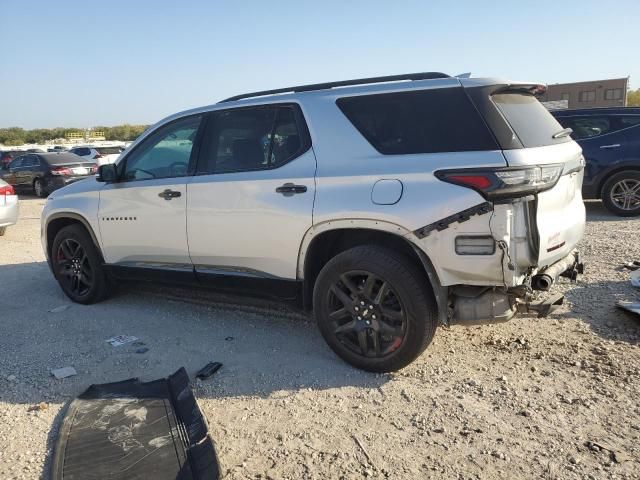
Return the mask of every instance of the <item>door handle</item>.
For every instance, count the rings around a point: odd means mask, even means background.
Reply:
[[[605,145],[599,147],[602,149],[611,149],[618,148],[622,145],[618,144],[611,144],[609,145]]]
[[[166,200],[170,200],[174,198],[181,197],[181,192],[168,189],[167,189],[162,192],[159,193],[158,196],[165,199]]]
[[[296,185],[292,183],[286,183],[281,186],[276,188],[276,192],[284,195],[285,196],[292,196],[296,194],[304,193],[307,191],[307,187],[303,185]]]

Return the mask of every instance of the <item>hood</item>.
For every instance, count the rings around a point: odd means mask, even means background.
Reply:
[[[51,193],[48,198],[53,199],[69,195],[99,191],[106,184],[96,181],[94,175],[85,179],[79,180],[72,183]]]

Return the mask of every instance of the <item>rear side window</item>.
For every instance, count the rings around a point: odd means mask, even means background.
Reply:
[[[568,135],[553,139],[553,135],[564,129],[542,104],[532,94],[517,92],[509,92],[507,93],[498,93],[491,96],[493,102],[499,110],[524,147],[537,147],[557,144],[572,141]]]
[[[573,132],[571,135],[575,140],[585,139],[595,137],[609,133],[612,131],[610,117],[604,116],[583,116],[579,117],[560,117],[558,120],[564,128],[572,128]]]
[[[385,155],[492,150],[499,148],[495,140],[482,119],[461,87],[420,91],[347,97],[337,100],[337,105],[352,123],[377,151]]]
[[[635,115],[631,116],[622,116],[621,119],[621,123],[623,126],[623,128],[640,124],[640,115]]]
[[[122,148],[118,147],[96,147],[96,150],[99,154],[103,155],[120,154],[122,150]]]

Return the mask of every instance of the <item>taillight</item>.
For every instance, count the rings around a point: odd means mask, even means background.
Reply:
[[[15,195],[15,191],[13,186],[11,185],[7,185],[5,186],[0,186],[0,195],[4,196],[11,195]]]
[[[104,156],[99,153],[97,153],[94,157],[94,159],[98,159],[103,157]]]
[[[56,167],[51,169],[51,174],[54,175],[59,176],[68,175],[72,175],[72,171],[68,168],[64,167]]]
[[[90,167],[90,173],[93,174],[97,173],[98,166],[95,163],[94,165]]]
[[[476,190],[485,198],[489,200],[520,197],[540,192],[552,188],[557,182],[563,172],[563,165],[557,164],[539,166],[506,168],[495,168],[444,170],[435,172],[436,177],[443,181]]]

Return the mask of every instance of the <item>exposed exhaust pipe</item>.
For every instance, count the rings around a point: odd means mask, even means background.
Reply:
[[[548,291],[560,275],[565,276],[573,280],[577,277],[577,274],[583,272],[583,264],[579,262],[578,254],[574,251],[561,260],[543,270],[543,271],[532,277],[531,286],[534,290]]]

